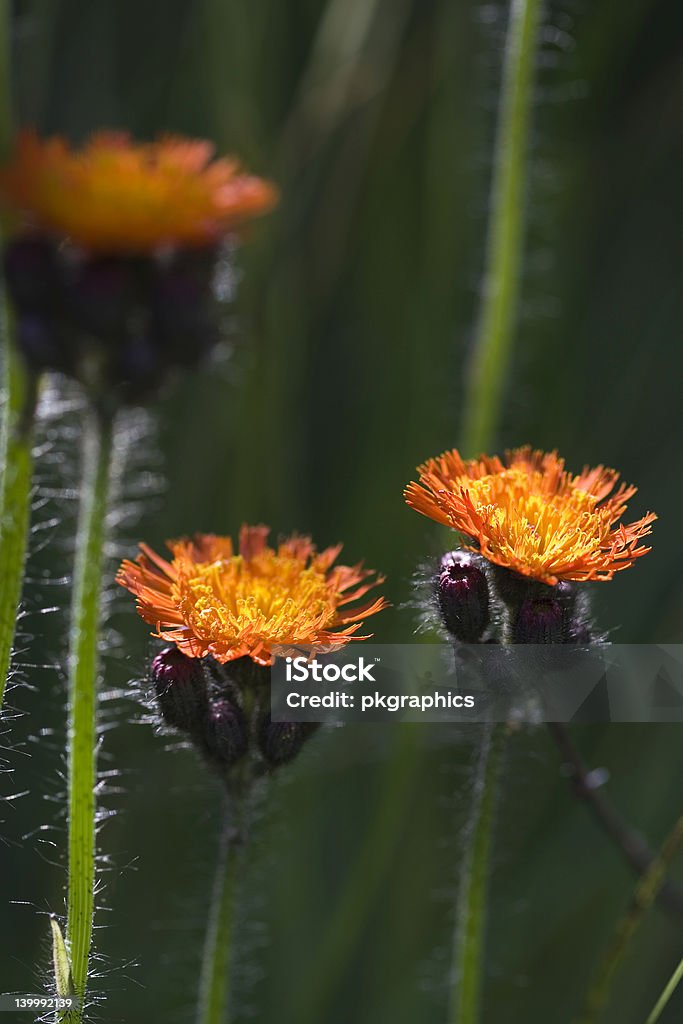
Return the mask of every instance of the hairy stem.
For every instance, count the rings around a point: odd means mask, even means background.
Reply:
[[[657,859],[657,854],[653,852],[643,838],[622,819],[601,790],[591,783],[591,773],[574,743],[566,727],[559,723],[548,723],[548,729],[565,763],[568,767],[576,796],[585,803],[600,826],[621,852],[624,858],[638,874],[643,875],[650,870]],[[683,917],[683,893],[672,881],[665,881],[657,890],[657,899],[663,907]]]
[[[227,800],[211,904],[208,928],[204,947],[200,978],[197,1018],[197,1024],[225,1024],[230,1019],[229,1008],[231,993],[230,982],[236,896],[245,842],[245,797],[236,797]]]
[[[3,470],[0,482],[0,548],[3,560],[3,569],[0,575],[0,709],[3,701],[6,683],[9,673],[25,564],[31,501],[33,429],[36,400],[36,381],[28,377],[22,364],[13,347],[9,310],[4,309],[2,336],[5,402],[0,440],[0,458]]]
[[[583,1012],[577,1020],[577,1024],[595,1024],[607,1003],[613,979],[636,932],[655,900],[674,856],[683,846],[683,816],[681,816],[648,869],[641,877],[636,887],[630,907],[618,924],[612,939],[600,962],[590,985]]]
[[[35,382],[29,378],[14,349],[12,320],[6,297],[3,295],[1,345],[4,403],[0,440],[0,550],[3,554],[3,570],[0,576],[0,710],[9,671],[24,569],[30,513],[33,420],[35,408]],[[0,0],[0,159],[4,160],[9,152],[12,127],[10,78],[11,60],[11,3],[7,0]]]
[[[486,726],[479,751],[479,758],[472,793],[473,800],[469,828],[469,840],[461,873],[461,883],[457,908],[449,1011],[447,1019],[452,1024],[475,1024],[479,1020],[484,954],[491,847],[502,760],[507,726],[497,723]]]
[[[508,368],[516,321],[523,249],[527,151],[533,97],[536,39],[542,0],[511,0],[499,110],[491,198],[491,214],[484,271],[483,296],[473,349],[465,401],[461,446],[468,455],[475,455],[489,446],[497,430],[503,386]]]
[[[93,924],[95,875],[97,703],[101,598],[112,445],[112,423],[92,413],[85,426],[80,509],[76,545],[69,655],[69,720],[68,743],[69,830],[68,845],[69,871],[68,884],[67,937],[75,993],[81,1001],[86,995]],[[80,1009],[66,1014],[65,1019],[71,1024],[80,1024],[84,1011]]]

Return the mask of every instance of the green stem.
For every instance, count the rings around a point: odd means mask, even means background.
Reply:
[[[4,298],[2,313],[2,363],[4,399],[3,419],[0,435],[0,549],[3,555],[3,570],[0,576],[0,710],[3,702],[5,686],[9,670],[24,569],[29,519],[32,470],[32,431],[35,402],[35,382],[29,380],[22,364],[14,349],[12,335],[12,322],[6,298]],[[11,3],[7,0],[0,0],[0,160],[5,160],[10,149],[12,128],[10,79],[11,57]]]
[[[31,499],[33,431],[36,397],[35,379],[29,378],[12,344],[9,312],[5,309],[3,328],[3,355],[5,398],[2,427],[0,434],[0,457],[3,469],[0,484],[0,548],[2,552],[3,568],[0,574],[0,709],[3,701],[5,688],[9,672],[26,556]]]
[[[200,977],[197,1024],[225,1024],[229,1020],[230,982],[236,896],[246,837],[244,833],[244,798],[228,798],[220,843],[209,921],[205,943]]]
[[[77,534],[69,656],[69,724],[68,747],[69,825],[68,854],[69,858],[67,936],[75,993],[82,1002],[86,995],[93,924],[95,875],[97,700],[99,665],[98,641],[100,632],[101,598],[112,445],[112,424],[92,414],[85,426],[80,512]],[[70,1024],[81,1024],[83,1009],[69,1012],[64,1017]]]
[[[681,816],[656,857],[636,886],[630,907],[617,926],[613,938],[601,960],[590,984],[584,1008],[576,1024],[595,1024],[607,1003],[613,979],[635,934],[647,913],[654,903],[664,881],[673,858],[683,845],[683,816]]]
[[[646,1024],[656,1024],[674,992],[679,984],[683,979],[683,958],[679,963],[664,989],[651,1013],[648,1017]]]
[[[506,732],[505,724],[492,724],[485,727],[473,790],[473,802],[469,830],[469,842],[461,872],[461,884],[457,910],[454,947],[451,996],[448,1017],[449,1024],[476,1024],[479,1018],[483,968],[491,847],[500,775]]]
[[[462,435],[463,450],[470,456],[488,448],[497,430],[502,392],[508,368],[516,321],[523,249],[527,151],[533,96],[536,39],[542,0],[511,0],[500,101],[491,196],[491,216],[485,261],[483,296],[472,356],[468,386],[466,391]]]

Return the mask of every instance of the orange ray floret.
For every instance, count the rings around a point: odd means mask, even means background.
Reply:
[[[618,523],[637,488],[618,483],[619,473],[602,465],[585,469],[578,475],[569,474],[557,452],[543,453],[528,446],[507,452],[504,459],[482,455],[479,460],[463,460],[455,449],[418,466],[419,483],[411,482],[405,490],[406,503],[417,511],[464,534],[472,542],[468,546],[492,562],[552,586],[560,580],[610,580],[616,572],[629,567],[650,549],[639,544],[650,532],[657,515],[650,513],[628,525]]]
[[[271,183],[243,172],[234,158],[214,159],[214,146],[207,141],[168,137],[149,143],[136,144],[125,134],[101,132],[92,136],[80,149],[72,148],[60,137],[40,139],[33,131],[21,132],[11,161],[0,173],[0,192],[4,205],[22,216],[28,226],[66,237],[87,248],[107,252],[148,252],[164,246],[201,246],[216,242],[248,220],[271,209],[277,201],[277,191]]]
[[[292,536],[274,548],[267,545],[268,527],[246,525],[241,528],[237,553],[230,538],[206,534],[167,543],[173,557],[170,563],[143,544],[136,561],[123,561],[116,580],[136,596],[139,615],[156,629],[156,636],[175,643],[185,655],[200,658],[211,654],[221,664],[247,655],[259,664],[272,664],[274,657],[309,650],[328,652],[341,648],[351,640],[368,639],[357,634],[365,619],[388,606],[382,597],[347,608],[384,579],[360,566],[335,565],[341,545],[317,552],[309,537]]]

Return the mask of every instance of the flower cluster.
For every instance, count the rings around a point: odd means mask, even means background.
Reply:
[[[231,768],[252,747],[270,767],[291,759],[311,730],[303,723],[271,723],[269,712],[269,667],[277,657],[302,653],[318,655],[338,650],[350,642],[367,638],[359,633],[364,620],[387,606],[382,597],[359,601],[384,580],[363,567],[338,564],[339,545],[318,552],[308,537],[293,536],[272,547],[267,543],[269,528],[262,526],[242,526],[236,549],[230,537],[204,535],[168,543],[172,560],[163,559],[144,544],[136,561],[123,561],[116,580],[136,596],[138,614],[155,629],[155,635],[175,645],[162,651],[152,663],[152,675],[160,709],[167,724],[187,732],[212,763]]]
[[[214,347],[218,334],[218,308],[214,278],[226,259],[224,242],[237,234],[250,219],[271,209],[278,196],[272,184],[244,173],[234,159],[214,159],[211,143],[168,137],[152,143],[135,144],[124,134],[99,133],[80,149],[71,149],[61,138],[39,139],[32,131],[20,134],[12,160],[0,173],[0,196],[9,225],[10,242],[4,256],[5,280],[17,312],[17,337],[20,350],[32,371],[58,370],[81,381],[96,400],[138,402],[156,391],[173,369],[195,365]]]
[[[618,483],[619,473],[603,466],[585,467],[579,475],[569,473],[557,452],[546,453],[526,447],[507,452],[504,459],[486,456],[465,461],[455,449],[418,466],[419,482],[410,482],[405,491],[406,502],[418,512],[459,532],[463,538],[463,547],[444,556],[434,578],[435,597],[445,629],[460,642],[503,641],[516,643],[590,642],[592,635],[587,609],[587,595],[576,583],[608,580],[651,550],[642,544],[656,518],[652,512],[627,525],[620,521],[637,488]]]

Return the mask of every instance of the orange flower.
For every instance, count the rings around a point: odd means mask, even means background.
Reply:
[[[12,161],[0,172],[0,192],[6,206],[20,213],[29,226],[63,235],[89,249],[108,252],[148,252],[166,245],[199,246],[211,244],[254,216],[267,212],[277,202],[276,188],[267,181],[242,173],[238,162],[231,158],[213,159],[214,147],[206,141],[169,137],[151,143],[135,144],[127,135],[103,132],[94,135],[81,149],[72,149],[59,137],[42,140],[32,131],[21,132]]]
[[[455,449],[419,466],[420,483],[410,483],[404,492],[407,503],[418,512],[459,531],[471,540],[470,550],[479,550],[487,560],[552,586],[560,580],[610,580],[616,572],[631,566],[635,560],[651,549],[638,544],[649,532],[656,517],[652,512],[628,526],[618,523],[637,488],[622,484],[614,491],[620,474],[601,465],[574,476],[565,470],[563,461],[556,452],[533,451],[529,446],[507,452],[503,462],[497,456],[465,461]]]
[[[371,580],[373,573],[358,566],[333,565],[341,551],[341,544],[318,553],[308,537],[293,536],[279,544],[276,550],[267,545],[268,527],[243,525],[239,533],[239,553],[235,553],[231,538],[207,535],[167,543],[173,557],[169,563],[143,544],[136,562],[123,561],[116,580],[136,596],[138,613],[157,630],[155,635],[174,643],[186,655],[199,658],[211,655],[222,664],[246,655],[261,665],[272,664],[274,657],[309,649],[325,652],[339,649],[351,640],[368,639],[355,634],[364,619],[388,606],[381,597],[351,609],[345,608],[384,580],[381,576]]]

